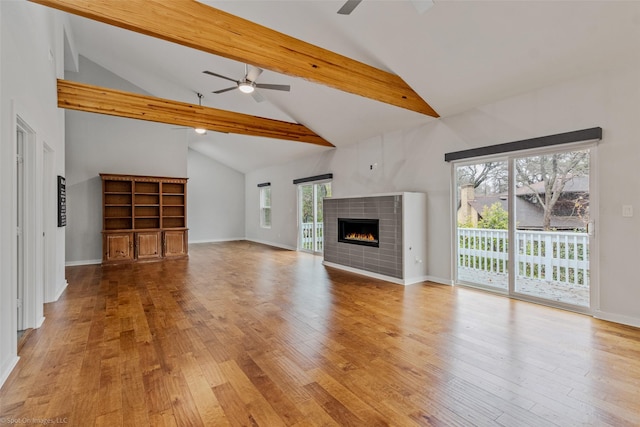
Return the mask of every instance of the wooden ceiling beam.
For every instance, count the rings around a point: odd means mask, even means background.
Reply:
[[[288,140],[313,144],[328,147],[335,146],[303,125],[299,124],[259,117],[207,107],[137,94],[65,80],[58,80],[57,86],[58,96],[58,106],[62,108],[129,118],[196,128],[200,127],[214,131]]]
[[[434,117],[440,117],[409,85],[396,75],[300,40],[193,0],[128,0],[124,1],[102,0],[30,0],[33,2],[98,21],[199,50],[306,80]]]

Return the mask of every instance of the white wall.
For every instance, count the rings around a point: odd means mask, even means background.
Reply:
[[[68,265],[102,262],[102,206],[100,173],[112,173],[180,177],[187,177],[187,142],[185,132],[170,125],[69,110],[66,113],[66,130],[67,148],[66,153],[67,177],[67,233],[66,260]],[[79,73],[67,72],[66,79],[144,94],[141,89],[85,58],[80,57]]]
[[[635,264],[639,254],[640,216],[621,218],[621,205],[628,204],[640,209],[640,170],[639,166],[640,108],[640,60],[631,66],[592,74],[480,107],[458,115],[447,117],[418,128],[390,133],[289,164],[251,172],[246,175],[246,233],[248,239],[272,243],[277,246],[296,247],[296,194],[292,179],[324,173],[334,173],[332,189],[335,196],[361,195],[400,191],[415,191],[428,193],[428,274],[432,279],[445,283],[451,282],[451,241],[450,165],[444,162],[444,153],[598,126],[603,127],[603,139],[597,149],[599,170],[596,191],[600,189],[600,218],[597,231],[600,248],[600,304],[595,314],[607,319],[640,326],[640,291]],[[272,183],[272,229],[259,229],[257,183],[267,181]],[[378,167],[372,170],[368,166],[378,162]]]
[[[297,186],[292,183],[294,179],[319,175],[338,170],[335,164],[339,162],[332,160],[337,150],[325,151],[322,155],[303,158],[289,164],[281,165],[252,172],[245,175],[245,189],[246,193],[245,212],[245,231],[247,239],[252,240],[290,249],[296,249],[297,243]],[[258,183],[271,182],[271,228],[260,228],[259,193]],[[345,178],[334,175],[334,181],[337,177],[340,183]],[[336,196],[349,194],[333,192]],[[345,156],[346,150],[339,150]],[[370,193],[361,191],[361,195]]]
[[[244,229],[245,225],[244,216],[245,193],[244,174],[220,163],[193,150],[188,150],[188,205],[187,209],[189,233],[189,239],[190,243],[220,241],[244,239],[245,233]]]
[[[0,1],[0,196],[4,202],[0,204],[0,385],[4,381],[16,361],[16,264],[15,211],[15,122],[17,114],[36,132],[30,148],[34,154],[34,164],[38,167],[43,165],[43,150],[46,145],[50,150],[52,162],[47,179],[54,180],[56,175],[64,175],[64,113],[57,108],[56,78],[62,76],[63,53],[63,20],[60,14],[34,4],[23,1]],[[51,276],[46,290],[42,281],[43,253],[60,254],[64,253],[65,228],[56,228],[49,231],[46,249],[41,241],[35,241],[35,237],[43,231],[44,215],[54,214],[53,206],[45,206],[42,202],[43,182],[43,169],[34,170],[33,188],[29,190],[33,196],[33,211],[27,214],[36,226],[28,231],[34,239],[33,250],[26,256],[36,258],[27,260],[36,267],[28,272],[33,281],[29,286],[34,295],[29,308],[30,316],[26,325],[37,326],[42,320],[43,302],[58,295],[65,288],[64,269],[64,258],[60,255],[52,256]]]

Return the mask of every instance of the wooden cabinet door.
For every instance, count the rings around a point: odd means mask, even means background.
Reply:
[[[185,256],[187,253],[187,230],[173,230],[169,231],[164,231],[164,257],[172,257]]]
[[[161,255],[160,232],[138,232],[136,235],[136,258],[140,260],[151,259],[158,259]]]
[[[133,237],[132,233],[109,233],[104,235],[103,239],[104,251],[104,262],[120,262],[133,260]]]

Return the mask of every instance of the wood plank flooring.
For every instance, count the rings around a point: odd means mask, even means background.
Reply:
[[[44,326],[32,332],[22,347],[19,363],[0,391],[0,422],[25,419],[52,420],[74,426],[482,426],[640,426],[640,330],[558,310],[470,290],[427,283],[405,287],[326,268],[320,257],[244,242],[191,245],[189,259],[102,268],[96,265],[67,268],[69,287],[57,302],[46,305]]]

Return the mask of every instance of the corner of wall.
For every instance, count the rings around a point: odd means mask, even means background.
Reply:
[[[68,283],[65,278],[64,282],[56,286],[56,291],[54,295],[54,300],[52,301],[57,301],[66,289],[68,285]]]
[[[11,356],[6,359],[0,366],[0,387],[2,387],[5,382],[12,371],[19,361],[19,357],[15,356]]]
[[[594,318],[602,320],[626,325],[640,328],[640,318],[629,316],[597,310],[592,314]]]

